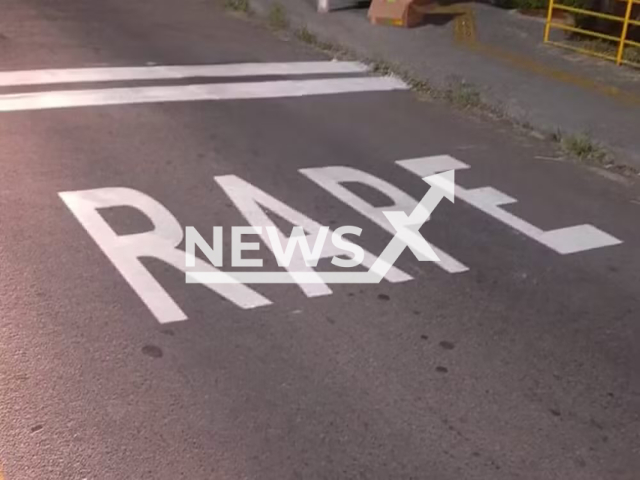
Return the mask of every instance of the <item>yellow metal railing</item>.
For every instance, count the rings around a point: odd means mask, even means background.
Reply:
[[[626,9],[624,17],[573,7],[559,3],[554,0],[549,0],[549,4],[544,34],[544,42],[550,44],[582,53],[614,61],[617,65],[626,64],[640,67],[640,63],[624,58],[625,48],[631,46],[636,48],[640,47],[640,43],[628,39],[629,25],[640,26],[640,21],[631,19],[633,4],[640,4],[640,0],[620,0],[626,3]],[[553,13],[557,10],[564,11],[576,14],[600,18],[610,21],[622,23],[622,28],[619,36],[610,35],[561,23],[554,22]],[[550,40],[550,33],[552,28],[578,33],[590,37],[607,41],[616,47],[610,52],[601,52],[586,48],[579,47],[574,45]]]

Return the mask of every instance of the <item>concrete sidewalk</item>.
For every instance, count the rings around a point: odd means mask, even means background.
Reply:
[[[614,154],[617,162],[640,168],[640,72],[635,70],[542,44],[544,21],[484,4],[473,3],[442,6],[426,25],[412,29],[370,25],[366,8],[345,9],[320,15],[311,0],[251,0],[251,7],[260,15],[268,15],[279,4],[286,15],[291,28],[305,28],[319,39],[343,46],[361,56],[376,59],[396,65],[438,89],[448,89],[453,84],[467,83],[479,93],[484,102],[497,108],[508,116],[541,131],[585,134]]]

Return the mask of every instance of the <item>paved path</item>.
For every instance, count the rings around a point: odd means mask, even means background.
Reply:
[[[217,5],[196,1],[83,1],[5,0],[0,30],[13,32],[0,45],[0,471],[5,480],[275,479],[633,480],[640,469],[640,323],[640,191],[574,165],[553,161],[546,145],[419,101],[396,80],[367,74],[359,64],[334,62],[296,43],[279,41],[267,31],[225,14]],[[312,234],[321,227],[360,226],[361,236],[348,236],[375,259],[396,234],[384,211],[412,212],[430,187],[420,177],[453,170],[457,186],[455,204],[443,199],[420,231],[442,260],[421,263],[408,248],[379,284],[186,284],[184,228],[191,225],[209,242],[213,226],[223,227],[223,271],[231,273],[231,226],[274,226],[287,233],[294,223]],[[243,252],[247,258],[264,258],[265,268],[280,271],[266,244],[248,236],[261,250]],[[337,271],[325,257],[311,273]],[[197,268],[211,270],[198,250]]]

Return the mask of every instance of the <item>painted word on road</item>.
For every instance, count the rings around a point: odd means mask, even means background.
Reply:
[[[184,238],[182,225],[161,203],[140,191],[128,188],[112,187],[59,193],[63,201],[160,323],[187,320],[186,314],[139,260],[145,256],[159,259],[184,273],[188,283],[200,283],[241,308],[248,309],[271,304],[270,300],[250,287],[251,283],[296,283],[308,298],[331,294],[330,283],[345,283],[344,273],[335,278],[336,272],[316,272],[317,259],[330,258],[347,262],[337,267],[350,268],[360,263],[370,271],[348,273],[347,283],[368,283],[384,280],[395,283],[409,281],[412,277],[392,264],[407,246],[419,260],[439,260],[434,263],[449,273],[467,272],[468,267],[422,237],[417,231],[444,196],[453,201],[454,196],[561,255],[620,244],[620,240],[591,225],[580,225],[545,231],[506,210],[501,207],[517,200],[490,186],[468,189],[453,184],[453,171],[470,168],[467,164],[447,155],[397,161],[398,165],[418,175],[430,184],[429,190],[420,202],[390,183],[369,173],[351,167],[331,166],[300,170],[303,175],[393,235],[392,240],[379,257],[332,231],[334,241],[317,243],[319,238],[330,233],[329,229],[255,186],[234,175],[213,177],[229,197],[249,224],[245,231],[257,234],[280,262],[286,258],[285,272],[225,272],[218,269],[222,265],[220,231],[211,246],[187,227],[190,238],[185,252],[178,248]],[[153,230],[141,233],[120,235],[100,216],[99,209],[125,205],[138,210],[152,222]],[[376,207],[346,188],[345,184],[355,182],[375,189],[393,201],[391,206]],[[267,212],[274,213],[294,225],[293,235],[287,236],[275,226]],[[206,262],[195,255],[196,245],[210,261]],[[314,251],[303,252],[301,237],[306,245],[313,243]],[[358,233],[352,230],[340,234]]]
[[[291,236],[286,239],[283,233],[274,224],[262,225],[271,222],[263,215],[253,219],[251,227],[233,227],[232,244],[232,267],[263,267],[262,259],[242,259],[241,252],[248,249],[257,250],[260,246],[256,243],[243,243],[242,234],[259,234],[276,257],[279,266],[287,268],[288,272],[236,272],[228,274],[219,274],[211,272],[189,272],[187,283],[228,283],[231,277],[240,283],[297,283],[301,285],[336,283],[378,283],[389,274],[392,267],[405,248],[409,247],[420,261],[440,261],[430,244],[420,235],[419,230],[443,198],[454,200],[454,171],[450,171],[423,178],[431,187],[408,217],[403,211],[385,211],[386,217],[395,230],[394,236],[380,256],[375,259],[359,246],[344,239],[343,234],[361,235],[362,230],[354,226],[344,226],[331,233],[329,227],[320,226],[299,218],[306,223],[306,229],[312,233],[307,237],[302,226],[294,226]],[[222,266],[222,227],[214,227],[213,245],[209,246],[200,234],[192,227],[187,227],[187,266],[192,266],[196,244],[215,267]],[[240,191],[226,190],[247,218],[260,210],[259,202],[248,194],[253,187],[249,185]],[[333,265],[343,268],[351,268],[361,265],[369,266],[369,270],[365,272],[317,272],[310,267],[316,267],[319,259],[331,257]],[[218,182],[224,180],[236,182],[241,179],[219,176]],[[327,246],[325,241],[330,232],[333,246]],[[339,257],[345,253],[350,254],[351,258],[347,260]],[[301,256],[293,257],[299,244]],[[272,204],[271,211],[276,211],[274,199],[270,198]],[[313,253],[309,246],[310,238],[314,242]],[[282,245],[286,240],[287,246],[286,251]]]

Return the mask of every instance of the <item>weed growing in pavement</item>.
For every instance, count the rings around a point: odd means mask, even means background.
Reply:
[[[602,148],[602,147],[592,140],[588,135],[584,134],[575,135],[569,134],[571,135],[560,135],[560,145],[563,151],[581,161],[590,163],[601,164],[599,165],[606,164],[606,153]]]
[[[546,136],[548,140],[558,144],[565,155],[587,165],[599,167],[626,177],[635,177],[640,176],[640,169],[629,165],[617,163],[604,147],[592,139],[586,134],[566,134],[559,129],[557,129]]]
[[[280,3],[274,3],[270,8],[268,14],[268,20],[269,26],[275,30],[288,30],[290,23],[285,9]]]
[[[355,55],[342,46],[329,42],[321,40],[312,32],[308,30],[306,26],[302,26],[293,32],[295,38],[301,41],[335,57],[346,58],[355,58]]]
[[[250,8],[249,0],[225,0],[224,6],[227,10],[241,13],[250,14],[252,13],[251,6]]]
[[[520,121],[514,118],[510,118],[503,106],[485,101],[479,89],[474,85],[463,80],[455,80],[450,82],[446,87],[438,89],[434,89],[432,96],[443,100],[458,109],[471,111],[489,116],[496,119],[507,120],[513,125],[527,129],[524,126],[527,122]]]
[[[431,98],[435,96],[434,94],[435,90],[428,82],[417,78],[409,72],[401,68],[397,65],[387,62],[379,58],[362,60],[370,67],[372,73],[380,75],[393,75],[401,79],[410,86],[413,91],[417,93],[422,97],[427,97]]]
[[[483,102],[479,91],[471,85],[465,82],[455,82],[443,91],[443,98],[448,102],[453,105],[463,109],[476,109],[484,106],[484,102]]]
[[[306,26],[301,27],[295,30],[294,35],[297,39],[307,44],[317,46],[319,43],[318,37],[314,34],[308,30]]]
[[[372,73],[385,76],[395,74],[400,77],[404,78],[408,77],[407,73],[398,69],[398,67],[391,64],[379,58],[375,58],[367,62],[371,68]]]

